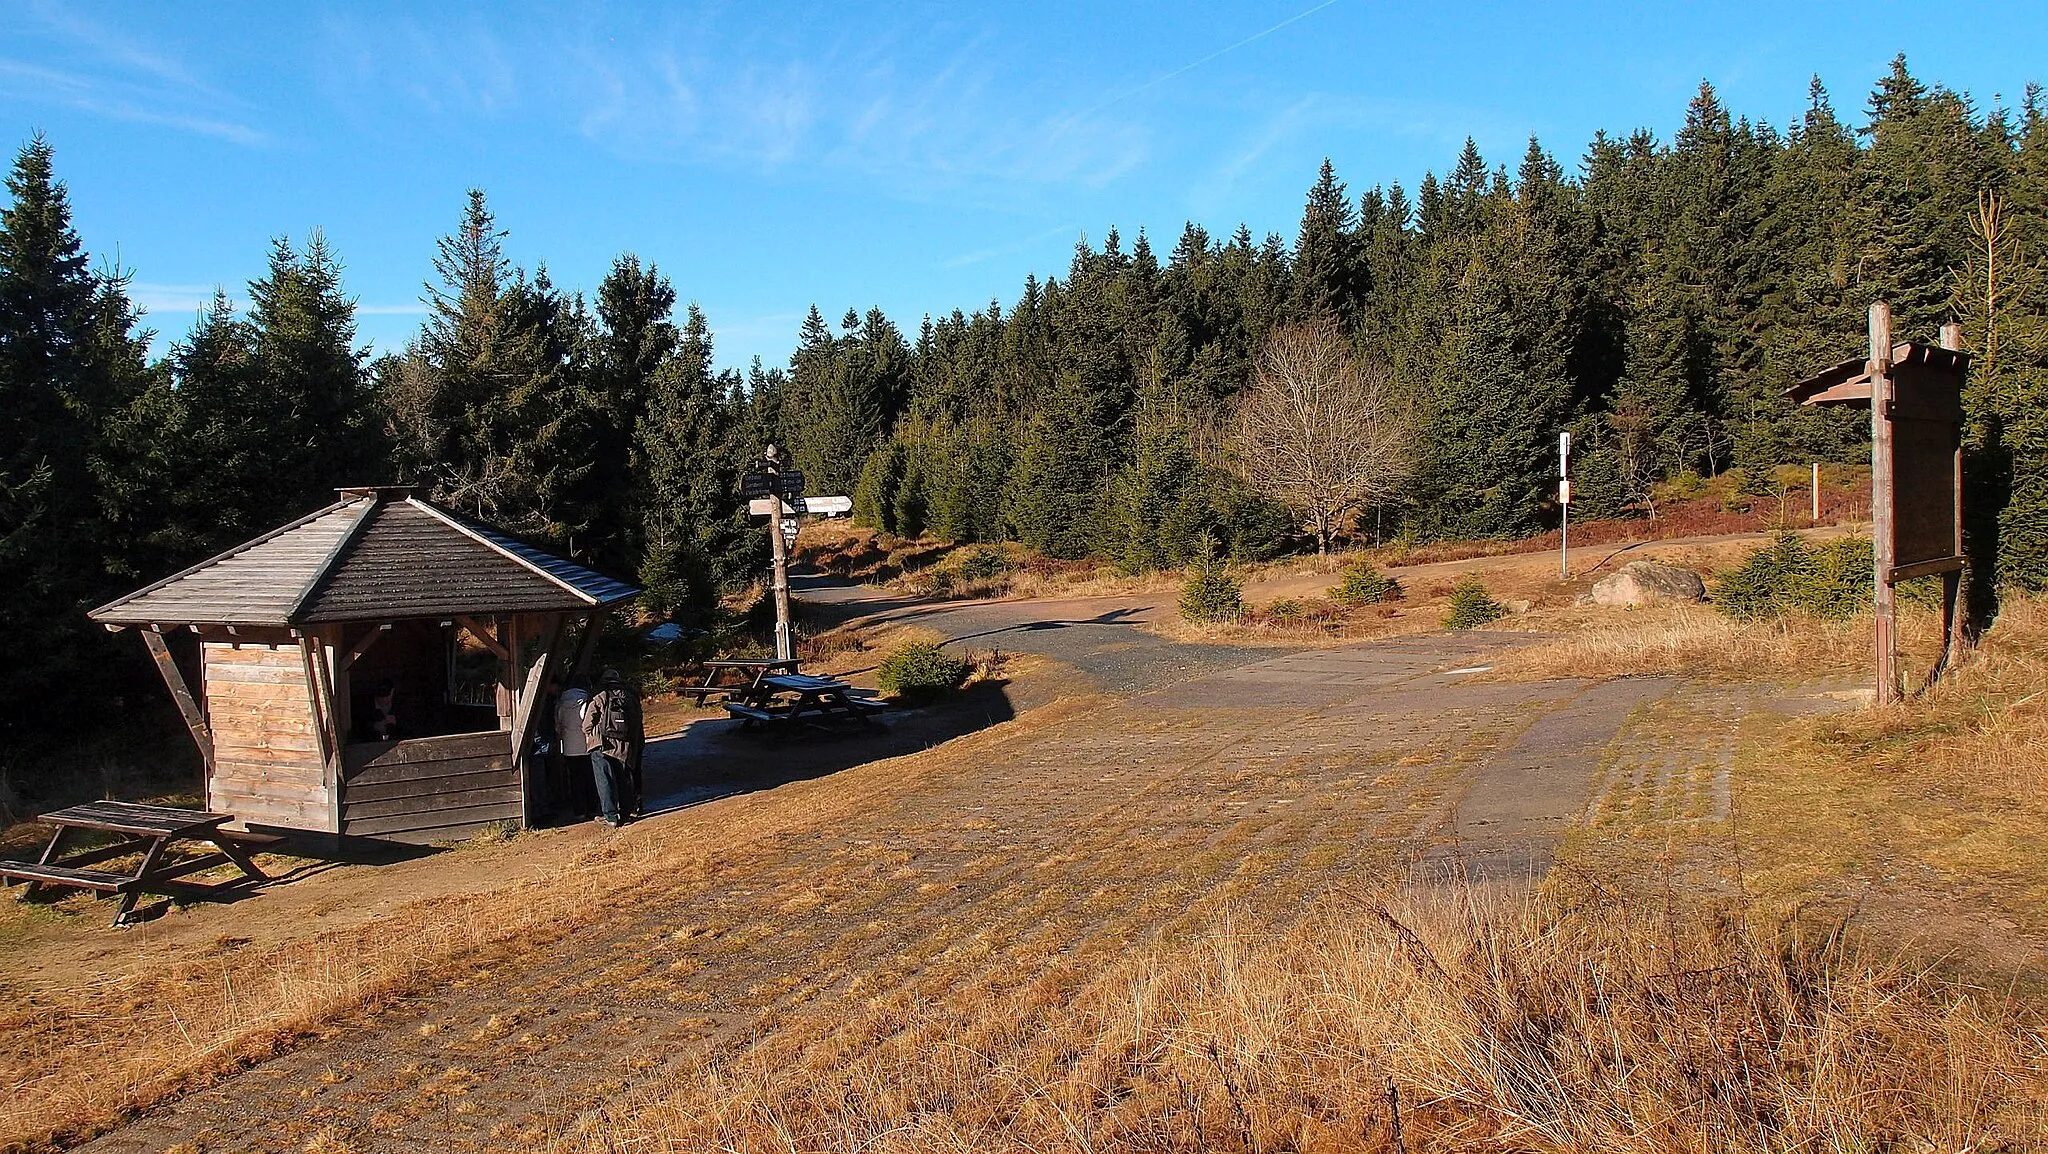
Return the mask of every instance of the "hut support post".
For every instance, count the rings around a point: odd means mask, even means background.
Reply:
[[[584,626],[580,636],[572,669],[573,676],[579,679],[588,677],[595,658],[596,649],[608,618],[608,611],[602,608],[596,608],[584,615]]]
[[[152,630],[143,630],[142,634],[156,665],[200,751],[206,776],[210,782],[214,764],[214,742],[209,726],[162,635]]]
[[[341,829],[341,815],[343,790],[342,737],[337,721],[335,703],[334,672],[329,663],[330,648],[317,630],[294,631],[301,647],[316,733],[323,765],[322,784],[327,793],[329,812],[329,832],[338,834]]]
[[[1874,588],[1874,639],[1876,674],[1875,702],[1880,708],[1900,699],[1896,639],[1896,594],[1893,575],[1896,534],[1893,494],[1894,456],[1892,417],[1893,387],[1891,378],[1892,320],[1888,303],[1878,302],[1870,306],[1868,372],[1871,380],[1872,496]]]

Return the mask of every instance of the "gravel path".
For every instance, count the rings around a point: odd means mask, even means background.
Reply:
[[[1170,598],[1158,594],[1047,601],[917,602],[871,587],[852,585],[822,575],[808,574],[792,578],[793,594],[822,619],[912,625],[933,630],[964,647],[1041,655],[1071,667],[1087,678],[1087,688],[1123,696],[1296,651],[1295,647],[1217,645],[1174,641],[1145,628],[1174,611]]]

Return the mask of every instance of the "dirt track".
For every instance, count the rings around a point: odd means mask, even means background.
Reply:
[[[842,1004],[888,992],[1015,988],[1057,957],[1110,957],[1145,943],[1196,934],[1223,917],[1286,921],[1318,894],[1456,860],[1502,877],[1542,870],[1559,836],[1600,788],[1601,805],[1628,805],[1631,778],[1607,757],[1611,740],[1679,688],[1665,682],[1475,684],[1459,674],[1515,640],[1510,634],[1416,637],[1253,660],[1042,724],[996,729],[920,757],[854,766],[825,778],[693,805],[627,830],[623,839],[660,839],[692,850],[674,871],[622,885],[588,925],[510,953],[428,995],[383,1008],[290,1053],[143,1118],[89,1145],[92,1150],[302,1150],[315,1139],[333,1149],[523,1149],[572,1132],[586,1113],[658,1087],[677,1059],[769,1035],[824,1036]],[[826,802],[853,816],[822,824],[803,815]],[[747,825],[769,832],[749,839],[730,832]]]

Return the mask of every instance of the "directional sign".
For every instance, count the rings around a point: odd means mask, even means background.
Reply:
[[[749,472],[743,475],[741,483],[741,495],[748,498],[765,498],[774,491],[774,484],[771,475],[763,472]]]
[[[785,516],[802,515],[837,517],[851,514],[852,498],[845,496],[802,497],[790,501],[780,501],[776,498],[764,496],[752,499],[749,503],[749,513],[754,516],[765,517],[779,513]]]
[[[805,481],[804,474],[797,470],[785,470],[776,475],[776,489],[783,498],[793,500],[802,497]]]

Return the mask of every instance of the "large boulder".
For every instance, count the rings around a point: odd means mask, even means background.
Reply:
[[[1637,606],[1674,603],[1697,603],[1706,599],[1705,583],[1699,574],[1687,569],[1646,560],[1637,560],[1595,583],[1591,595],[1594,604],[1609,606]]]

